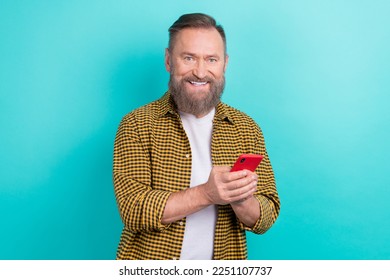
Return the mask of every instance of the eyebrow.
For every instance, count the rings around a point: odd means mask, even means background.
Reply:
[[[195,57],[199,56],[197,54],[189,52],[183,52],[179,55],[183,56],[187,56],[186,55]],[[219,60],[220,56],[216,54],[209,54],[211,55],[206,55],[207,58],[212,57],[218,58]]]

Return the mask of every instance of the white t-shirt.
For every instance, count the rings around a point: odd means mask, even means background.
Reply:
[[[180,112],[180,114],[184,129],[190,142],[192,157],[191,180],[190,187],[194,187],[207,182],[212,167],[211,150],[212,123],[215,113],[215,108],[208,114],[200,119],[191,114]],[[213,255],[214,239],[215,229],[217,217],[217,208],[214,204],[186,217],[186,224],[180,259],[196,259],[205,260],[212,259]]]

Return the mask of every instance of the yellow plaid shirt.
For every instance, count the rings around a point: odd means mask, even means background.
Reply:
[[[115,192],[120,214],[124,225],[117,253],[117,259],[155,259],[159,260],[170,259],[179,259],[180,255],[186,221],[185,219],[163,226],[161,219],[167,199],[172,192],[177,192],[189,187],[191,175],[191,151],[190,144],[182,125],[179,114],[175,110],[171,95],[167,92],[162,98],[135,110],[124,117],[118,129],[115,141],[113,175]],[[259,175],[258,189],[255,195],[260,204],[261,216],[252,229],[248,228],[237,219],[230,205],[218,205],[218,217],[215,231],[214,246],[214,259],[247,259],[247,252],[245,230],[260,234],[266,232],[276,220],[280,209],[280,203],[275,184],[273,171],[266,151],[262,132],[256,123],[245,114],[221,102],[217,106],[213,124],[211,151],[213,166],[232,166],[239,155],[245,153],[263,154],[265,158],[255,172]]]

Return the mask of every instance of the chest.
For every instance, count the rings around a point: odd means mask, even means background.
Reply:
[[[186,132],[181,122],[167,119],[161,119],[151,128],[149,136],[149,151],[151,163],[151,170],[153,175],[154,188],[170,191],[179,191],[186,188],[190,185],[192,159],[192,155],[190,142]],[[192,132],[192,137],[205,138],[211,138],[211,157],[213,165],[224,166],[232,166],[237,157],[243,153],[251,153],[253,141],[239,129],[231,123],[223,122],[214,122],[209,135],[202,135],[202,130],[198,135],[195,128]]]

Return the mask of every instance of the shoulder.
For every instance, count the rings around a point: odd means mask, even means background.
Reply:
[[[259,126],[254,119],[247,114],[227,104],[221,102],[220,107],[221,111],[225,113],[223,114],[235,125],[243,127],[259,129],[261,128]]]
[[[264,139],[263,134],[260,127],[252,117],[245,113],[224,103],[220,103],[218,106],[218,113],[221,119],[225,120],[222,123],[223,125],[221,131],[223,131],[225,138],[230,138],[237,142],[237,144],[240,148],[241,153],[264,153]],[[217,122],[219,124],[222,122]]]
[[[151,122],[152,122],[160,116],[160,100],[156,100],[152,102],[151,102],[136,109],[126,114],[122,119],[122,123],[135,124],[145,124]]]

